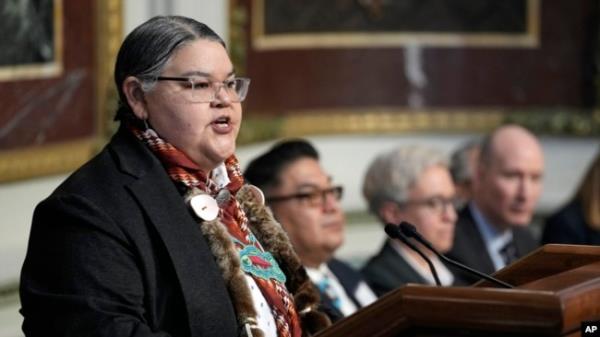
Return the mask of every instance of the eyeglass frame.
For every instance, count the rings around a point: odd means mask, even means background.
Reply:
[[[206,81],[210,84],[211,88],[218,84],[217,88],[213,88],[212,99],[205,101],[198,101],[194,103],[209,103],[214,102],[220,89],[223,88],[227,88],[227,82],[240,81],[245,84],[245,89],[243,93],[243,97],[240,99],[231,100],[231,102],[240,103],[244,101],[247,95],[251,79],[244,77],[236,77],[232,79],[220,82],[218,81]],[[165,81],[188,82],[192,85],[191,90],[196,90],[195,85],[194,79],[202,77],[191,76],[185,77],[163,76],[159,76],[153,79],[156,81]]]
[[[297,199],[298,200],[304,200],[311,206],[315,207],[325,205],[328,195],[333,195],[336,201],[342,200],[343,192],[343,186],[338,185],[323,189],[318,189],[311,192],[301,192],[288,195],[280,196],[275,196],[267,197],[266,200],[267,203],[272,203],[283,202]],[[318,195],[320,203],[316,202]],[[316,200],[312,202],[311,200]]]
[[[460,198],[455,197],[447,198],[439,195],[426,198],[415,200],[410,200],[397,203],[400,207],[413,206],[426,206],[437,214],[442,214],[447,211],[449,204],[456,211],[461,204]]]

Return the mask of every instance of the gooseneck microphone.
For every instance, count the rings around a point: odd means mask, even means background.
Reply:
[[[461,269],[485,279],[491,282],[506,288],[513,288],[513,286],[505,282],[483,273],[469,267],[451,259],[440,253],[416,230],[415,226],[405,221],[404,221],[399,224],[399,226],[393,226],[398,229],[405,237],[414,239],[422,244],[443,260]]]
[[[436,285],[441,286],[441,282],[440,281],[436,270],[433,264],[429,258],[419,249],[411,242],[408,239],[401,231],[399,227],[395,225],[391,224],[386,224],[384,229],[386,233],[389,237],[398,239],[410,248],[419,254],[427,263],[430,269],[435,281]]]

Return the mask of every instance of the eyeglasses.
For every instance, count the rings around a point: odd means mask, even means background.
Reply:
[[[251,79],[239,77],[221,82],[215,82],[209,81],[202,77],[197,77],[193,76],[189,77],[172,77],[162,76],[155,79],[158,81],[170,81],[187,82],[184,92],[188,101],[194,103],[209,103],[215,101],[217,94],[221,88],[225,91],[231,102],[242,102],[246,97]]]
[[[425,207],[438,214],[441,214],[447,210],[447,207],[451,207],[454,209],[458,208],[460,204],[460,200],[454,197],[450,198],[446,198],[441,196],[435,196],[433,197],[427,198],[419,200],[412,200],[400,203],[399,202],[400,206],[412,205]]]
[[[338,202],[341,198],[343,193],[343,186],[335,186],[330,188],[320,190],[316,190],[311,192],[299,193],[283,196],[275,196],[267,198],[266,201],[270,203],[288,201],[288,200],[297,199],[308,204],[309,206],[314,207],[319,207],[325,205],[328,196],[333,196]]]

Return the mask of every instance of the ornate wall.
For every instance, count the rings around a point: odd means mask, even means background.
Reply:
[[[593,112],[597,95],[596,78],[598,34],[598,3],[592,0],[572,1],[567,0],[455,1],[429,0],[389,2],[340,0],[334,1],[257,1],[240,0],[232,2],[232,46],[238,65],[253,81],[246,108],[250,121],[242,136],[248,139],[330,132],[388,132],[430,130],[483,131],[507,120],[518,120],[541,132],[574,133],[584,135],[600,133],[600,117]]]

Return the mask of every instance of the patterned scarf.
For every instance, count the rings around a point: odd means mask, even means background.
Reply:
[[[249,250],[255,252],[249,256],[243,255],[242,261],[230,261],[236,266],[268,265],[280,272],[281,277],[266,277],[256,273],[249,273],[247,269],[243,269],[256,283],[270,306],[277,328],[279,337],[299,337],[303,334],[293,299],[285,286],[285,277],[275,260],[271,258],[270,253],[266,252],[248,227],[248,220],[235,196],[244,183],[237,159],[234,155],[226,159],[224,163],[229,182],[226,186],[220,186],[204,172],[184,153],[159,137],[154,130],[149,128],[143,131],[129,124],[129,128],[135,136],[148,146],[164,165],[170,178],[175,182],[183,184],[189,192],[193,194],[206,193],[216,199],[219,207],[218,220],[225,226],[230,239],[239,254]],[[237,317],[241,324],[250,323],[251,328],[254,335],[262,335],[262,331],[257,331],[256,320],[256,312],[239,296],[249,294],[249,290],[240,288],[248,288],[247,283],[239,282],[227,281],[228,288],[239,316],[241,312],[245,312],[244,316],[253,316],[255,317]],[[214,240],[214,235],[203,232],[208,240]],[[214,256],[218,259],[223,257]]]

